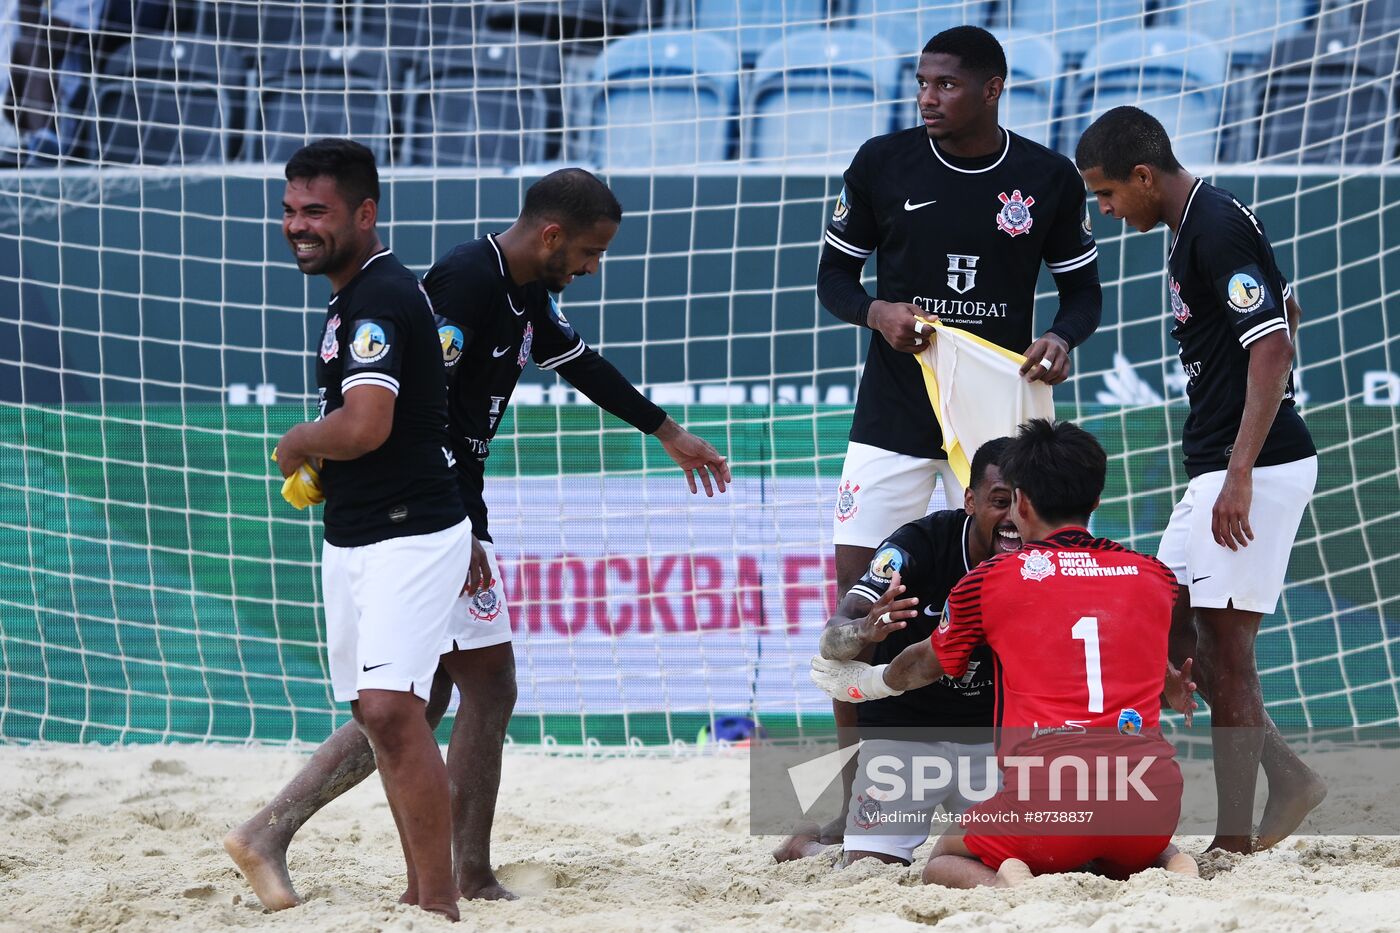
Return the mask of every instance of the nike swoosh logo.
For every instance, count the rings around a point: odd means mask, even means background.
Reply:
[[[924,614],[931,617],[937,616],[941,610],[935,608],[933,604],[931,603],[924,607]]]
[[[367,672],[386,666],[387,666],[393,662],[385,662],[372,666],[362,666],[362,671]]]
[[[936,199],[916,204],[912,203],[907,198],[903,206],[905,211],[913,211],[929,205],[937,203]]]
[[[1192,581],[1193,584],[1201,581],[1207,579],[1212,578],[1210,577],[1214,575],[1207,575],[1199,577],[1194,577]]]
[[[497,358],[502,357],[511,350],[511,345],[504,348],[493,349],[492,355]]]

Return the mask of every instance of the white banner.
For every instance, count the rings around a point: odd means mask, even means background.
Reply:
[[[487,480],[491,530],[505,583],[514,632],[520,693],[517,712],[588,713],[713,711],[717,713],[829,711],[830,703],[808,680],[809,661],[835,599],[831,528],[837,481],[808,478],[741,480],[715,499],[690,495],[681,475],[665,478],[573,476]],[[943,508],[941,490],[935,494],[935,507]]]

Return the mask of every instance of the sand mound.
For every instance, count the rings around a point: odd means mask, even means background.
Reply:
[[[1204,858],[1202,880],[1173,877],[1155,869],[1122,884],[1083,874],[1041,878],[1015,891],[951,892],[917,885],[917,869],[862,864],[836,873],[821,858],[776,866],[768,856],[775,839],[748,835],[748,762],[742,758],[585,760],[514,753],[506,757],[494,852],[501,879],[524,897],[513,903],[464,904],[463,919],[480,928],[598,931],[711,929],[910,930],[934,924],[945,930],[1162,930],[1308,929],[1345,931],[1396,929],[1400,907],[1400,842],[1393,838],[1318,837],[1290,840],[1277,850],[1248,858]],[[403,883],[394,826],[377,781],[369,781],[319,814],[295,842],[290,865],[305,905],[275,915],[263,911],[219,845],[224,831],[256,810],[305,760],[293,752],[197,747],[102,749],[0,747],[0,931],[194,931],[261,928],[356,933],[360,931],[448,929],[446,922],[394,904]],[[1200,851],[1201,839],[1178,840],[1190,851]]]

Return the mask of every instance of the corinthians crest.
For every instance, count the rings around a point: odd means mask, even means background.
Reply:
[[[1024,579],[1039,581],[1055,574],[1056,568],[1052,558],[1054,552],[1033,550],[1028,553],[1023,553],[1018,555],[1023,564],[1021,572]]]
[[[1013,237],[1027,232],[1031,229],[1033,222],[1030,211],[1035,202],[1034,197],[1024,197],[1018,188],[1009,197],[1003,192],[998,194],[998,199],[1003,205],[997,216],[997,228]]]
[[[839,487],[836,511],[836,519],[843,523],[855,516],[859,508],[855,501],[855,493],[861,489],[859,485],[852,485],[851,480],[847,480]]]
[[[340,323],[339,314],[332,317],[327,323],[320,348],[320,355],[323,362],[328,363],[338,356],[339,347],[337,333]]]
[[[1169,297],[1172,314],[1179,323],[1184,323],[1191,317],[1191,310],[1184,300],[1180,296],[1180,285],[1174,278],[1169,276]]]
[[[469,608],[470,614],[479,621],[488,622],[493,620],[501,613],[501,602],[494,589],[483,589],[473,595]]]

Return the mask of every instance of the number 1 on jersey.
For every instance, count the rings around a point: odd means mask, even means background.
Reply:
[[[1098,621],[1097,617],[1081,617],[1070,630],[1073,638],[1084,642],[1085,661],[1088,696],[1088,711],[1094,713],[1102,713],[1104,709],[1104,696],[1101,669]]]

